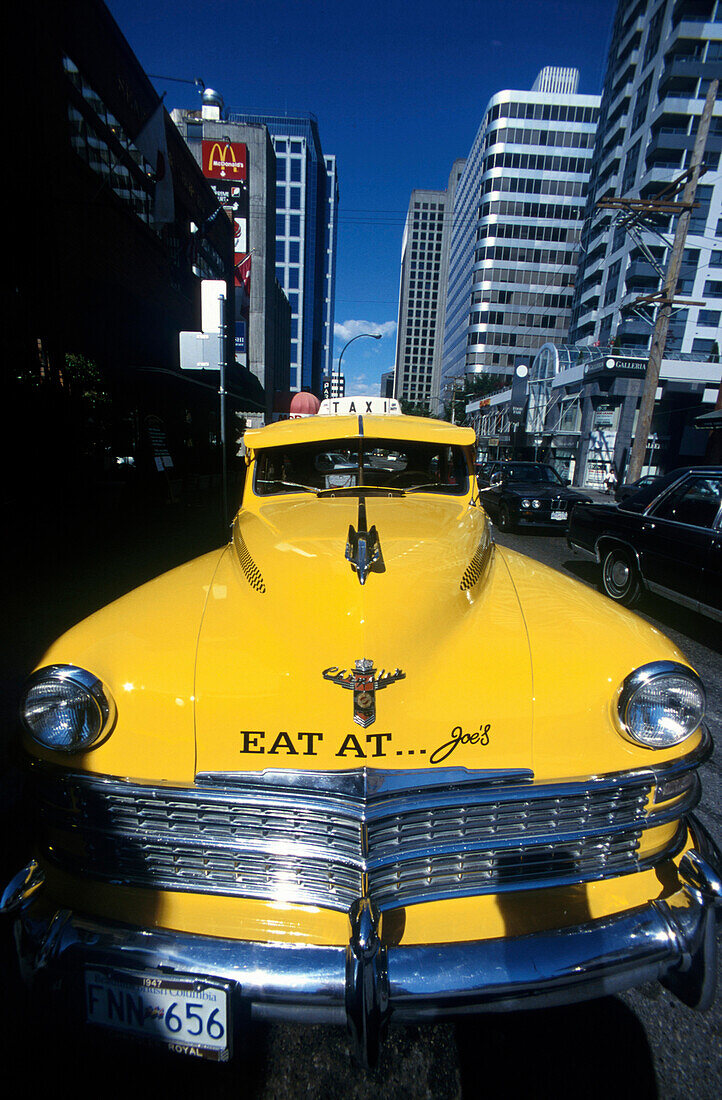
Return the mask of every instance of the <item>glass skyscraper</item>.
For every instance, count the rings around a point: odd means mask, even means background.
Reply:
[[[335,156],[323,154],[316,119],[312,114],[301,117],[229,112],[229,121],[263,123],[270,131],[277,162],[276,197],[276,274],[291,304],[291,390],[307,389],[320,397],[323,373],[330,373],[333,338],[337,232],[338,184]]]
[[[449,210],[453,202],[453,192],[417,189],[411,194],[402,243],[401,270],[395,372],[394,396],[430,411],[434,392],[438,390],[438,385],[444,317],[444,306],[448,264]],[[463,165],[463,161],[455,163],[453,175],[457,179]]]
[[[530,361],[535,350],[549,340],[563,340],[567,334],[578,245],[600,100],[598,96],[577,94],[578,71],[550,67],[542,70],[531,91],[501,91],[490,99],[456,190],[452,222],[440,394],[442,404],[456,379],[475,373],[510,375],[520,354]]]
[[[710,79],[722,76],[722,0],[620,0],[615,20],[603,92],[598,135],[595,148],[570,332],[571,342],[630,348],[647,353],[653,328],[651,312],[632,308],[636,299],[659,290],[677,220],[667,214],[636,225],[625,213],[599,208],[598,201],[610,196],[653,199],[688,167]],[[667,358],[678,352],[703,358],[719,355],[722,305],[722,176],[719,171],[722,148],[722,91],[718,93],[706,146],[706,173],[701,177],[689,226],[677,293],[693,304],[673,311],[666,342]]]

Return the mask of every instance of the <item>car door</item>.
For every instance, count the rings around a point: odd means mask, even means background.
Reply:
[[[704,569],[702,593],[700,600],[700,610],[722,621],[722,506],[712,535],[712,537]]]
[[[642,520],[639,548],[643,574],[650,589],[672,597],[689,606],[697,607],[700,600],[704,600],[705,576],[718,535],[714,529],[722,499],[722,477],[714,475],[702,475],[692,473],[649,509]]]
[[[498,500],[499,490],[499,485],[492,485],[492,478],[497,481],[500,470],[500,466],[498,462],[488,464],[484,473],[484,477],[480,479],[479,483],[481,492],[481,500],[484,507],[496,504]]]

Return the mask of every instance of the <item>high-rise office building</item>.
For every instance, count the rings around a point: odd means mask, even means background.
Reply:
[[[379,396],[387,398],[393,398],[394,394],[394,370],[382,373],[380,383]]]
[[[329,397],[336,398],[345,396],[345,375],[333,369],[330,376],[330,388]]]
[[[291,305],[291,390],[307,389],[320,396],[324,370],[329,367],[333,341],[335,262],[337,231],[338,185],[335,157],[323,154],[316,119],[313,115],[290,117],[229,111],[230,121],[264,124],[271,135],[276,157],[276,273]]]
[[[630,223],[623,214],[597,207],[604,197],[653,198],[682,173],[689,163],[710,79],[722,76],[722,0],[620,0],[616,14],[601,104],[570,333],[573,343],[621,346],[647,352],[653,327],[650,311],[630,309],[637,298],[659,290],[661,273],[666,269],[675,222],[667,215],[646,226]],[[692,211],[677,293],[697,304],[675,310],[670,323],[665,353],[692,353],[702,359],[719,353],[722,302],[722,176],[719,165],[722,142],[722,103],[719,92],[707,143],[705,161],[707,169],[697,188],[697,208]]]
[[[441,337],[443,330],[443,306],[448,260],[449,217],[447,211],[448,191],[416,189],[411,194],[402,243],[394,396],[424,408],[428,411],[432,408],[434,394],[438,389],[438,377],[441,355]]]
[[[440,388],[440,405],[447,398],[455,380],[474,373],[511,374],[521,354],[529,359],[545,341],[565,339],[570,315],[572,287],[599,106],[599,96],[577,94],[578,74],[575,69],[543,68],[531,91],[504,90],[491,97],[457,186],[453,210]]]
[[[338,208],[339,194],[336,158],[334,154],[327,154],[324,158],[326,168],[327,180],[326,232],[325,245],[326,258],[324,270],[324,311],[323,334],[324,343],[322,373],[324,377],[330,377],[333,372],[333,361],[336,269],[338,221]]]

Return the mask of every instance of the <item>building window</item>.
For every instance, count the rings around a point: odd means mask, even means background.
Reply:
[[[692,349],[692,353],[708,356],[719,355],[719,347],[716,341],[712,339],[697,338],[693,340]]]

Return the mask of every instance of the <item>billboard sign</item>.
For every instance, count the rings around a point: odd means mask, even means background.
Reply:
[[[512,382],[509,415],[510,421],[518,424],[522,419],[526,404],[527,394],[527,387],[528,369],[527,365],[522,363],[516,366]]]
[[[245,181],[247,174],[247,146],[242,143],[231,143],[221,140],[202,140],[202,169],[206,178],[227,181]]]
[[[612,376],[645,377],[647,368],[647,358],[639,359],[612,355],[592,361],[585,366],[585,378],[603,375]]]

